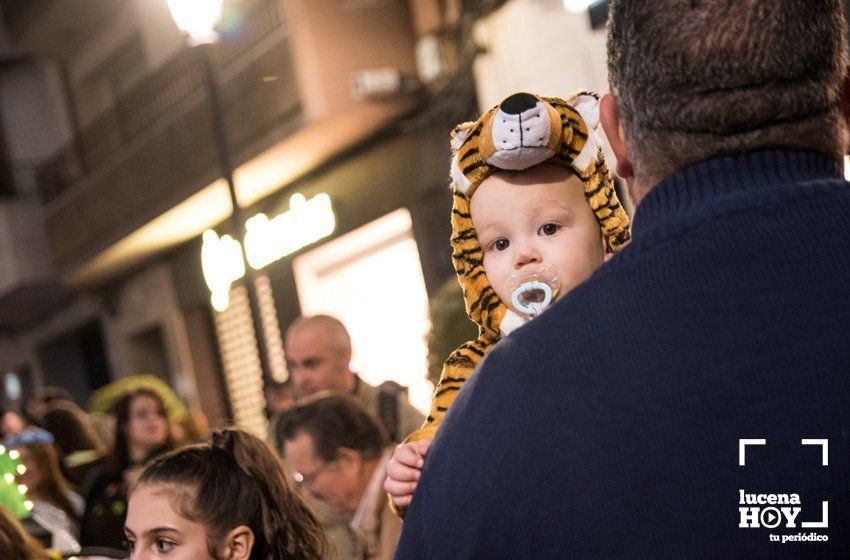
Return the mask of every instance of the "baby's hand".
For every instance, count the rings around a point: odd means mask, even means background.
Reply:
[[[433,439],[423,439],[417,441],[405,443],[397,446],[392,457],[387,465],[387,476],[384,487],[397,507],[402,508],[409,506],[420,476],[420,471],[424,463],[424,458]]]

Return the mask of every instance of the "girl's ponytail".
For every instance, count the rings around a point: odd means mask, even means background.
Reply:
[[[211,447],[231,454],[236,464],[254,483],[261,498],[263,537],[268,546],[268,558],[289,558],[296,560],[315,560],[324,556],[325,542],[323,533],[310,511],[299,497],[287,478],[280,463],[264,441],[243,431],[228,429],[214,433]]]
[[[208,536],[208,546],[211,556],[216,557],[218,548],[231,530],[242,525],[252,529],[255,541],[249,560],[317,560],[324,557],[327,546],[321,527],[288,481],[280,463],[267,445],[256,437],[237,429],[227,429],[214,433],[211,443],[185,447],[158,458],[145,469],[137,484],[163,484],[183,486],[190,490],[189,499],[177,505],[182,514],[204,525]]]

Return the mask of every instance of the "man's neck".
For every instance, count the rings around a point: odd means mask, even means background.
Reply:
[[[354,512],[364,499],[369,488],[370,483],[380,462],[380,456],[378,459],[366,460],[363,463],[363,468],[359,482],[359,489],[358,496],[359,494],[358,504],[355,504]]]
[[[635,207],[637,207],[644,198],[652,189],[656,185],[662,181],[660,180],[649,179],[642,177],[634,176],[626,180],[629,196],[630,196]]]
[[[356,390],[359,383],[361,382],[354,372],[350,371],[344,376],[344,381],[343,394],[353,394]]]

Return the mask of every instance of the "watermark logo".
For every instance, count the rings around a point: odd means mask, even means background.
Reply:
[[[799,493],[751,493],[741,488],[738,495],[739,528],[746,529],[824,529],[829,527],[829,501],[821,501],[820,519],[803,521],[801,516],[802,506]],[[828,535],[813,532],[805,533],[799,532],[795,534],[769,534],[770,540],[774,542],[824,542],[828,540]],[[739,439],[738,463],[740,467],[747,467],[747,447],[768,445],[766,439]],[[801,439],[801,446],[821,446],[821,466],[828,466],[828,439]],[[803,515],[811,515],[808,511]]]

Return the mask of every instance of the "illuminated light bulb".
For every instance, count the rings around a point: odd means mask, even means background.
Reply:
[[[25,465],[21,464],[17,466],[17,470],[18,474],[22,475],[26,473],[27,470]]]
[[[306,203],[306,199],[303,194],[297,193],[291,196],[290,201],[290,208],[294,209],[298,207],[302,206]]]
[[[9,457],[14,460],[18,460],[20,456],[19,452],[17,450],[13,450],[9,452]]]
[[[8,484],[12,484],[14,481],[14,476],[10,473],[6,473],[4,476],[4,481]]]
[[[17,488],[20,494],[26,494],[26,493],[28,490],[27,486],[23,484],[19,484]]]
[[[177,27],[189,35],[192,44],[214,43],[218,37],[215,28],[221,18],[221,13],[223,5],[223,0],[166,0]]]
[[[563,0],[564,7],[568,11],[576,13],[580,13],[586,11],[590,5],[594,3],[594,0]]]
[[[5,454],[6,452],[6,448],[4,446],[0,445],[0,455]]]
[[[24,506],[27,511],[31,511],[33,509],[34,505],[31,501],[28,500],[24,502]]]
[[[226,292],[216,292],[211,294],[211,304],[217,312],[223,312],[227,310],[229,306],[229,294]]]

